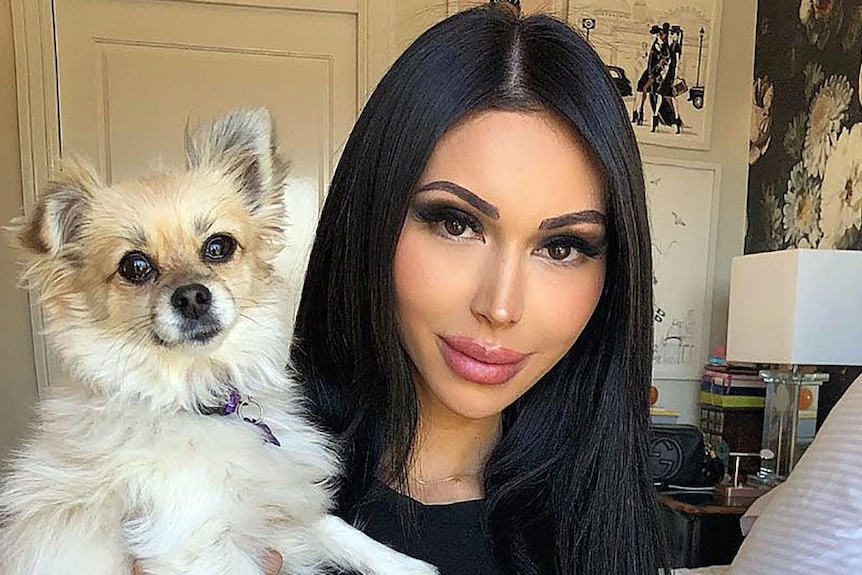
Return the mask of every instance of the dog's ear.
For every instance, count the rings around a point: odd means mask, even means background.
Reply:
[[[214,168],[223,170],[236,180],[252,212],[266,211],[274,206],[281,206],[286,167],[278,153],[274,125],[270,113],[264,108],[247,110],[237,110],[229,113],[209,125],[193,130],[187,126],[185,144],[187,163],[188,168]]]
[[[83,162],[75,160],[63,162],[56,177],[49,182],[37,201],[31,213],[13,224],[18,245],[23,249],[37,255],[58,255],[80,239],[86,225],[94,191],[101,186],[98,177],[90,166]]]

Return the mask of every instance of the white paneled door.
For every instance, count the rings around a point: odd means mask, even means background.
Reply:
[[[136,174],[150,162],[181,160],[182,129],[187,120],[202,120],[239,106],[268,106],[276,115],[282,144],[292,159],[295,177],[311,184],[321,194],[336,150],[348,133],[358,108],[358,10],[355,1],[317,1],[312,10],[289,2],[257,3],[130,0],[55,0],[61,151],[88,154],[110,181]]]

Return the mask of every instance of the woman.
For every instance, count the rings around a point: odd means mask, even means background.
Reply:
[[[512,3],[495,2],[451,17],[424,33],[395,63],[373,93],[348,140],[323,209],[298,312],[292,364],[307,387],[313,414],[342,442],[345,465],[337,512],[398,549],[441,566],[441,573],[511,573],[648,574],[664,567],[662,538],[646,458],[652,339],[651,251],[640,157],[627,114],[602,63],[587,43],[565,24],[546,16],[519,17]]]
[[[681,133],[682,121],[677,111],[675,85],[677,81],[677,71],[682,49],[683,30],[678,26],[670,26],[666,22],[664,26],[669,26],[669,34],[666,41],[668,57],[666,71],[656,87],[655,92],[661,99],[658,110],[654,116],[652,131],[656,130],[659,121],[675,126],[677,134]]]
[[[659,85],[663,82],[671,57],[670,46],[668,42],[668,35],[670,27],[669,23],[665,22],[663,26],[653,25],[650,30],[653,39],[647,59],[647,65],[637,84],[637,90],[641,95],[639,107],[633,112],[632,121],[642,126],[644,118],[643,109],[648,93],[653,113],[653,132],[657,123],[657,111],[656,96]]]

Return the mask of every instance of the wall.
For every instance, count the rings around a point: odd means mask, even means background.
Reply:
[[[0,458],[15,443],[30,417],[32,403],[38,395],[30,326],[28,298],[26,292],[16,287],[14,279],[17,273],[14,254],[8,245],[8,235],[4,234],[0,251]],[[10,0],[0,0],[0,225],[4,225],[23,211],[23,204],[18,133],[15,69]]]
[[[756,7],[754,0],[726,0],[722,19],[711,149],[707,152],[644,146],[643,153],[646,158],[674,158],[719,164],[722,169],[722,179],[715,273],[715,284],[710,347],[723,344],[725,338],[730,258],[743,252],[747,179],[747,143],[753,62]],[[11,251],[5,245],[0,248],[0,456],[12,445],[29,418],[31,405],[36,395],[36,382],[26,293],[14,286],[16,269]],[[13,42],[12,37],[10,0],[0,0],[0,135],[0,222],[7,222],[22,211]],[[400,52],[417,34],[446,15],[446,3],[421,0],[399,0],[396,5],[394,32],[396,52]],[[695,421],[696,383],[667,381],[659,383],[662,406],[680,411],[683,421]],[[551,2],[525,2],[525,9],[530,10]]]
[[[845,249],[862,250],[862,119],[862,99],[860,95],[860,53],[862,49],[862,0],[845,0],[802,11],[788,11],[773,3],[762,2],[758,9],[754,77],[758,88],[753,115],[761,131],[752,133],[748,193],[748,222],[744,252],[751,253],[798,248]],[[818,366],[819,370],[830,374],[830,381],[821,387],[817,422],[822,423],[826,415],[851,383],[862,371],[860,367]]]

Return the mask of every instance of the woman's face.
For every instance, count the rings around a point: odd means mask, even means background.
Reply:
[[[397,314],[402,341],[414,365],[414,379],[423,409],[430,408],[472,420],[496,416],[538,381],[570,349],[592,314],[602,292],[606,264],[604,256],[607,240],[601,173],[577,136],[552,114],[492,111],[478,114],[449,131],[438,143],[420,180],[399,238],[394,262]]]

